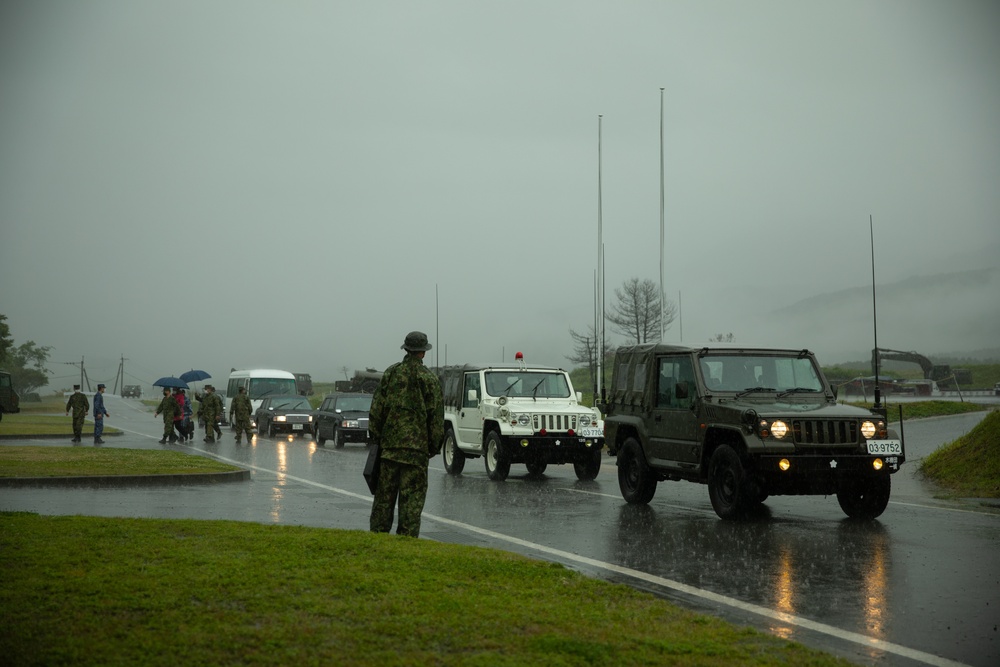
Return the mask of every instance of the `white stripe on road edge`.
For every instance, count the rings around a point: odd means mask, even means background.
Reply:
[[[750,603],[637,570],[590,558],[424,512],[422,516],[439,523],[554,556],[560,559],[607,571],[676,591],[718,604],[723,605],[867,647],[937,667],[968,667],[968,665],[889,642]],[[360,494],[281,472],[230,459],[201,449],[185,446],[225,462],[278,476],[304,484],[372,503],[372,496]]]

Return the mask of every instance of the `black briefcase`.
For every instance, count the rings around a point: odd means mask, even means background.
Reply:
[[[374,495],[377,490],[381,456],[381,448],[379,444],[375,443],[370,446],[363,474],[371,493]]]

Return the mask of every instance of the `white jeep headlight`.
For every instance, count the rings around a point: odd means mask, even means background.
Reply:
[[[581,415],[579,418],[579,426],[582,428],[589,427],[592,422],[592,417],[589,415]]]

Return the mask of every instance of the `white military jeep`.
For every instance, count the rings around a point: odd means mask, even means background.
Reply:
[[[520,360],[516,365],[467,365],[436,369],[443,388],[445,409],[445,434],[442,452],[447,472],[456,476],[463,471],[466,459],[483,456],[488,477],[496,482],[506,480],[512,463],[524,463],[530,475],[541,475],[549,464],[573,463],[578,479],[591,481],[599,473],[604,442],[603,423],[598,410],[581,405],[579,394],[575,393],[568,373],[562,369],[546,367],[528,367]]]

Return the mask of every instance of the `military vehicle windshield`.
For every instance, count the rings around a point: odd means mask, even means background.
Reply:
[[[570,390],[565,375],[560,372],[518,371],[487,371],[485,375],[486,385],[486,393],[491,396],[546,398],[570,398]]]
[[[810,356],[793,356],[715,355],[710,354],[699,358],[701,372],[708,389],[714,391],[744,392],[748,391],[803,392],[822,392],[823,384]]]

